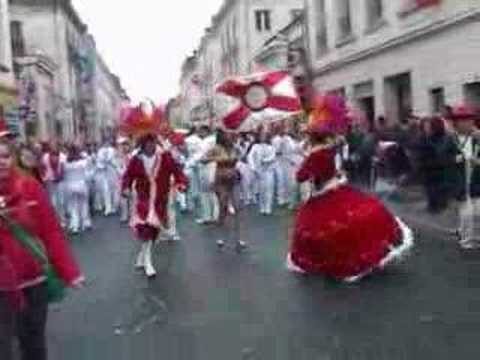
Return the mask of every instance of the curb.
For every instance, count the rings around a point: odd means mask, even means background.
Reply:
[[[398,215],[411,226],[414,227],[426,228],[433,231],[442,233],[449,236],[455,236],[457,229],[456,227],[451,227],[439,225],[443,220],[439,218],[436,222],[435,219],[426,219],[424,215],[414,212],[410,211],[403,206],[400,206],[391,202],[392,201],[385,200],[385,203]]]

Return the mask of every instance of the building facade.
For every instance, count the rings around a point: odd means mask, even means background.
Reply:
[[[192,119],[204,123],[212,120],[215,116],[215,109],[223,104],[217,104],[214,95],[215,86],[229,76],[243,75],[260,70],[255,61],[255,55],[267,40],[283,28],[301,13],[304,5],[304,0],[225,0],[217,13],[213,16],[211,26],[207,28],[193,57],[187,58],[182,69],[181,88],[183,103],[186,108],[183,112],[185,117],[183,121],[187,122]],[[187,91],[191,91],[193,78],[195,105],[191,104],[192,100],[188,99]]]
[[[112,74],[101,56],[97,54],[95,76],[94,85],[95,83],[94,116],[95,120],[91,128],[91,132],[89,138],[98,142],[106,138],[110,138],[114,134],[120,119],[120,114],[123,103],[129,99],[125,91],[122,87],[119,79],[116,75]]]
[[[345,95],[351,104],[363,110],[372,123],[377,116],[383,115],[392,123],[402,121],[412,111],[419,114],[427,114],[441,111],[444,105],[465,102],[480,106],[480,68],[477,63],[480,56],[480,2],[473,0],[306,0],[306,7],[308,30],[308,51],[315,77],[315,87],[323,92],[333,92]]]
[[[12,55],[10,39],[10,21],[9,4],[7,0],[0,0],[0,72],[0,116],[4,117],[7,121],[7,124],[15,131],[19,130],[14,116],[17,104],[17,92],[13,68]]]
[[[88,32],[87,28],[73,7],[70,0],[10,0],[10,25],[13,55],[15,61],[17,79],[20,85],[20,102],[19,119],[28,136],[47,138],[57,137],[69,141],[74,140],[78,141],[97,140],[99,126],[95,123],[102,117],[97,114],[97,95],[103,94],[97,90],[98,83],[96,72],[101,71],[99,77],[103,79],[103,66],[97,66],[97,51],[94,39]]]

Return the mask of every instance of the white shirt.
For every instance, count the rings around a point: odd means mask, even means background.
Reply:
[[[58,179],[55,179],[54,171],[51,166],[50,159],[50,153],[45,153],[42,159],[42,163],[45,170],[44,177],[44,181],[54,181]],[[60,153],[59,156],[59,167],[63,168],[65,164],[67,160],[67,159],[66,155],[64,153]]]
[[[474,151],[473,140],[472,136],[466,135],[458,135],[459,150],[460,150],[465,158],[466,159],[471,159],[475,157]]]
[[[142,161],[146,171],[148,175],[152,175],[154,164],[155,166],[155,161],[157,157],[156,155],[149,157],[144,154],[141,154],[140,157]]]
[[[115,165],[116,149],[111,146],[104,146],[99,149],[97,157],[97,168],[101,170],[113,170]]]
[[[88,175],[88,159],[81,159],[65,163],[64,168],[64,180],[68,191],[76,193],[82,193],[86,194],[88,191],[87,185]]]
[[[264,143],[258,143],[253,146],[248,156],[248,162],[253,170],[259,173],[271,170],[276,158],[276,150],[272,145]]]

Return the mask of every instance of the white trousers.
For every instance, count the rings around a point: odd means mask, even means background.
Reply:
[[[194,211],[198,200],[200,196],[200,184],[199,173],[198,168],[194,167],[195,168],[189,168],[186,170],[186,174],[189,180],[189,186],[187,194],[185,194],[186,200],[187,210]]]
[[[476,199],[472,199],[470,202],[466,201],[460,203],[459,208],[459,228],[462,238],[462,242],[467,243],[474,241],[479,241],[480,239],[478,236],[478,230],[475,221],[475,216],[480,213],[480,198]]]
[[[211,222],[212,221],[217,221],[219,217],[219,204],[217,196],[214,192],[210,191],[211,192],[202,192],[200,195],[200,203],[201,207],[200,216],[200,220]]]
[[[105,215],[109,215],[115,213],[118,208],[120,200],[119,197],[118,182],[107,172],[101,172],[99,175],[99,180],[100,190],[102,205]]]
[[[259,190],[259,207],[260,213],[268,215],[272,213],[273,209],[274,194],[275,180],[275,174],[274,170],[268,170],[258,174],[257,178]]]
[[[239,193],[240,200],[246,205],[254,204],[256,201],[255,178],[254,174],[251,168],[246,164],[242,163],[238,168],[241,175],[241,179]]]
[[[289,199],[290,184],[288,171],[289,167],[285,160],[280,159],[277,163],[275,167],[275,179],[277,194],[277,200],[279,205],[282,206],[288,203]]]
[[[88,193],[82,193],[76,192],[74,193],[69,193],[67,199],[68,210],[69,218],[69,229],[74,232],[82,231],[91,227],[92,225],[89,209]]]
[[[120,197],[120,221],[123,222],[128,222],[128,221],[130,217],[130,198],[122,197]]]
[[[66,226],[65,193],[64,189],[64,185],[60,182],[56,183],[52,182],[47,182],[46,185],[50,200],[52,205],[56,211],[58,217],[62,225],[62,226]]]

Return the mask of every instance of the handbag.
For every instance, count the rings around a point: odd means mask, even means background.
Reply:
[[[46,250],[39,240],[23,227],[14,221],[9,217],[3,214],[2,217],[15,239],[17,239],[24,248],[29,251],[32,256],[41,263],[46,278],[46,282],[48,302],[51,303],[61,302],[66,296],[66,287],[63,281],[59,277],[54,269],[50,264]]]

